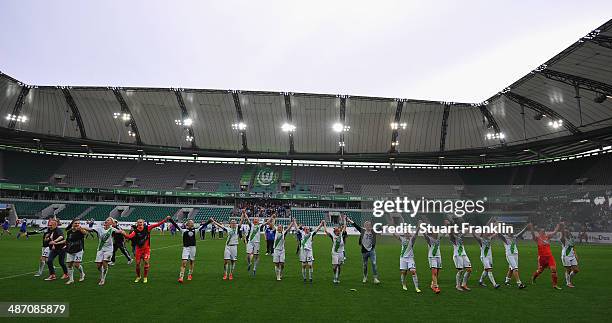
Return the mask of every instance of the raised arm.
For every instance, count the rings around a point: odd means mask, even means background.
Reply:
[[[220,223],[215,220],[213,219],[215,218],[210,218],[210,222],[217,227],[222,230],[227,230],[224,225]]]
[[[343,223],[342,224],[340,228],[341,232],[346,232],[347,224],[347,220],[345,219],[347,219],[346,215],[342,215],[342,217],[341,218]]]
[[[41,234],[49,229],[46,227],[42,227],[44,228],[40,228],[37,230],[33,231],[29,231],[25,234],[28,236],[32,235]]]
[[[182,232],[184,230],[182,229],[181,229],[177,223],[171,218],[169,218],[168,221],[176,228]]]
[[[323,219],[320,224],[317,226],[315,230],[313,230],[313,234],[316,234],[321,228],[322,227],[325,225],[325,221]]]
[[[517,238],[520,238],[527,230],[530,226],[532,227],[531,223],[528,224],[520,231],[515,235]]]
[[[124,231],[123,232],[124,237],[128,239],[130,239],[134,238],[135,234],[136,234],[136,230],[134,228],[129,234]],[[98,233],[97,230],[93,230],[96,234]]]
[[[454,231],[449,231],[448,236],[452,243],[455,243],[456,239],[456,237]],[[443,223],[446,226],[450,226],[452,224],[450,220],[446,219],[445,219]]]
[[[240,225],[241,225],[245,219],[247,224],[251,224],[250,218],[248,216],[245,209],[242,209],[241,217],[240,221]]]
[[[248,219],[248,217],[245,210],[243,209],[240,220],[238,224],[238,228],[239,227],[244,223],[245,217],[249,224],[251,222]]]
[[[547,235],[549,239],[553,237],[559,232],[560,232],[561,228],[561,224],[557,224],[555,227],[554,231],[551,233]]]
[[[283,233],[283,234],[286,238],[286,235],[290,232],[291,228],[295,226],[296,225],[295,220],[294,218],[287,227]]]
[[[112,226],[111,228],[114,233],[122,234],[123,236],[124,232],[123,229]]]
[[[328,230],[325,223],[323,223],[323,231],[325,235],[332,239],[333,239],[333,236]],[[313,232],[316,233],[316,231]]]
[[[222,225],[215,220],[213,219],[215,218],[210,218],[208,221],[216,227],[221,227]]]
[[[63,233],[56,238],[50,241],[50,244],[54,245],[61,244],[65,243],[64,237],[64,233],[62,232]]]
[[[401,241],[400,235],[396,232],[393,232],[392,235],[397,239]]]
[[[152,224],[148,226],[148,230],[150,231],[155,228],[160,226],[166,222],[167,221],[171,219],[171,216],[167,216],[167,217],[158,222],[154,224]]]
[[[363,229],[359,224],[355,222],[350,218],[347,215],[346,220],[347,222],[354,226],[357,231],[361,233],[363,233]]]
[[[565,229],[565,225],[562,221],[559,225],[562,227],[560,228],[561,234],[561,240],[562,242],[566,241],[567,237],[567,233]]]
[[[535,229],[532,223],[529,223],[527,227],[528,227],[530,231],[532,236],[532,240],[537,241],[537,235],[535,231]]]
[[[430,236],[430,235],[427,229],[423,232],[423,236],[427,242],[429,242]],[[430,224],[430,222],[426,217],[422,216],[420,218],[420,222],[428,224]]]
[[[274,225],[276,216],[277,215],[273,214],[265,220],[265,224],[268,225],[272,224],[273,225]]]

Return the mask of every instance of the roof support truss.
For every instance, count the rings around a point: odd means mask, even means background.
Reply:
[[[564,73],[548,69],[541,70],[539,73],[549,79],[555,80],[572,86],[577,86],[582,89],[589,90],[594,92],[601,93],[612,96],[612,85],[582,77]]]
[[[285,106],[287,121],[288,123],[293,124],[292,119],[291,101],[291,97],[290,93],[286,92],[284,94],[283,92]],[[289,154],[293,154],[295,153],[294,144],[294,132],[289,132]]]
[[[77,105],[76,104],[68,88],[64,87],[63,86],[62,91],[68,105],[71,109],[72,115],[76,121],[79,129],[81,139],[87,139],[87,137],[84,125]]]
[[[12,117],[9,121],[8,128],[11,129],[15,129],[16,123],[17,122],[16,117],[18,117],[23,106],[25,99],[30,91],[30,87],[26,85],[22,85],[20,93],[15,103],[12,114],[13,119]]]
[[[600,46],[610,49],[612,49],[612,37],[607,36],[603,35],[598,35],[588,40]]]
[[[186,131],[188,136],[190,139],[191,147],[193,148],[197,148],[195,141],[193,129],[191,125],[185,125],[183,120],[190,119],[190,117],[187,110],[183,99],[181,94],[182,90],[176,89],[174,89],[174,93],[177,99],[178,104],[181,110],[181,114],[183,123],[183,125],[182,125]]]
[[[119,89],[120,88],[112,88],[112,90],[117,100],[120,105],[122,113],[126,113],[130,115],[130,119],[126,125],[130,126],[133,133],[134,133],[136,140],[137,145],[143,145],[139,131],[135,119],[123,97]]]
[[[487,126],[486,124],[487,129],[493,128],[496,134],[502,133],[499,126],[495,119],[488,109],[486,105],[481,105],[479,106],[481,113],[486,120],[487,122]],[[500,144],[505,145],[505,139],[499,137]]]
[[[339,122],[344,126],[345,126],[346,114],[346,101],[347,95],[340,95],[340,105],[339,118]],[[344,131],[339,132],[339,148],[338,152],[340,155],[344,155],[345,147],[345,140]]]
[[[237,119],[239,123],[243,123],[243,116],[240,99],[239,93],[241,92],[235,90],[233,92],[232,90],[232,95],[235,106],[237,117]],[[241,129],[237,129],[240,133],[242,145],[242,151],[244,152],[248,152],[248,147],[246,134],[246,130],[245,129],[239,130]]]
[[[397,102],[396,110],[394,120],[395,125],[399,125],[403,108],[405,101],[404,99],[398,99]],[[392,132],[392,138],[391,143],[390,153],[397,153],[397,145],[395,144],[398,140],[399,136],[399,126],[397,126]]]
[[[562,120],[565,128],[573,134],[577,134],[582,132],[578,128],[567,119],[553,110],[546,106],[540,103],[530,99],[509,91],[503,94],[508,98],[513,101],[530,109],[558,120]]]
[[[445,150],[445,144],[446,140],[448,123],[448,119],[450,111],[450,107],[449,103],[444,105],[443,117],[441,125],[440,147],[440,152],[444,152]]]

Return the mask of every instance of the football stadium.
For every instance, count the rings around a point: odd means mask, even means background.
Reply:
[[[93,322],[128,321],[349,321],[550,321],[600,322],[610,320],[612,248],[612,20],[602,20],[586,28],[561,51],[544,53],[548,60],[529,62],[522,75],[475,102],[454,102],[442,92],[440,101],[386,96],[292,90],[291,85],[281,89],[230,89],[198,87],[97,84],[97,78],[86,85],[51,85],[21,77],[20,70],[4,70],[2,65],[21,58],[0,53],[0,231],[0,318],[33,321],[58,319]],[[0,41],[11,47],[32,41],[28,26],[0,31]],[[0,16],[24,14],[18,3],[6,4]],[[442,56],[461,64],[463,56],[441,45]],[[168,85],[163,72],[143,76]],[[74,42],[69,32],[52,42]],[[304,60],[305,65],[330,57],[323,55]],[[471,75],[465,80],[478,86],[479,75]],[[32,75],[52,73],[28,70],[22,74]],[[83,26],[96,23],[74,18]],[[307,12],[308,18],[324,13]],[[517,54],[530,48],[514,48]],[[88,56],[86,50],[73,55]]]

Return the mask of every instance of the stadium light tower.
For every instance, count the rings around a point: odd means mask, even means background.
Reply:
[[[125,126],[129,126],[131,120],[131,116],[129,113],[121,112],[114,112],[113,115],[113,119],[115,119],[122,122]],[[119,126],[118,129],[118,134],[117,143],[120,144],[121,136],[121,126]],[[128,136],[131,137],[135,137],[135,133],[133,133],[130,129],[128,132]]]
[[[23,123],[27,122],[28,118],[26,116],[22,115],[7,114],[6,119],[6,120],[11,121],[15,121],[18,123]]]
[[[114,113],[113,114],[113,118],[116,119],[121,119],[123,121],[127,121],[131,120],[131,115],[128,113],[122,113],[116,112]]]
[[[285,132],[294,132],[296,130],[296,126],[292,124],[286,123],[284,123],[281,127],[282,131]]]
[[[407,127],[407,123],[403,122],[404,123],[397,122],[393,122],[389,124],[394,133],[394,138],[393,138],[391,143],[392,151],[397,152],[399,152],[399,145],[400,131],[404,131]]]
[[[557,120],[549,121],[548,123],[549,127],[554,128],[552,129],[557,129],[563,126],[563,120],[561,119]]]
[[[332,127],[333,131],[338,133],[345,132],[349,131],[350,130],[350,126],[342,124],[343,123],[337,122],[335,123],[334,123]]]
[[[246,124],[242,122],[240,122],[232,124],[232,129],[240,131],[242,131],[246,130],[247,126]]]
[[[232,129],[237,132],[236,133],[239,141],[241,137],[242,137],[245,130],[246,130],[247,126],[244,122],[240,121],[239,122],[232,124]],[[237,145],[236,153],[240,152],[239,151],[238,147]],[[244,141],[245,139],[243,137],[243,148],[244,146]]]
[[[176,125],[181,126],[189,127],[193,125],[193,119],[189,118],[185,118],[184,120],[176,119],[174,121]]]
[[[502,132],[491,132],[486,134],[486,139],[490,140],[494,140],[503,139],[505,138],[505,134]]]

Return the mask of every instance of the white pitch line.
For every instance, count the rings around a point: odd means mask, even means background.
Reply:
[[[30,272],[21,274],[11,275],[13,276],[0,277],[0,280],[8,279],[17,277],[29,275],[37,273],[37,271],[32,271],[34,272]],[[174,244],[176,245],[172,245],[158,248],[151,249],[151,251],[164,249],[168,248],[183,245],[181,244]],[[81,262],[81,264],[85,264],[94,263],[94,261],[90,261],[86,262]]]

